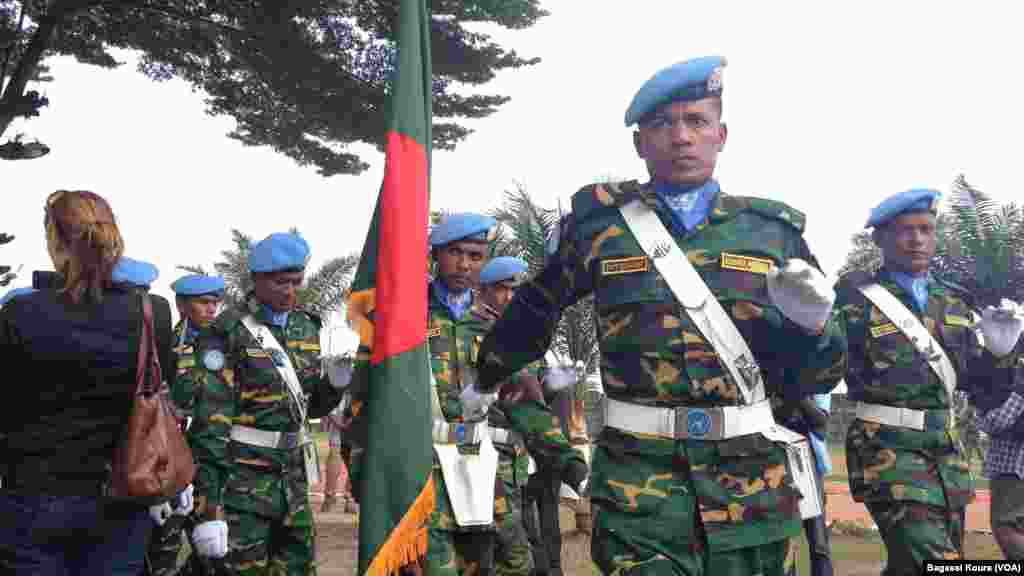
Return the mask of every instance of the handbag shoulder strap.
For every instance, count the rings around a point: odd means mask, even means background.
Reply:
[[[136,394],[148,394],[155,393],[160,390],[162,377],[159,359],[156,353],[156,349],[152,303],[148,293],[141,293],[143,319],[138,349],[136,371]]]

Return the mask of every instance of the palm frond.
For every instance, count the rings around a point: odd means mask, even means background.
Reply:
[[[208,275],[204,267],[200,265],[177,265],[176,268],[190,274]]]
[[[358,266],[360,258],[359,254],[354,253],[344,256],[334,258],[328,261],[312,274],[308,276],[299,294],[299,301],[302,306],[319,315],[324,315],[332,311],[340,310],[343,306],[346,293],[353,276]]]

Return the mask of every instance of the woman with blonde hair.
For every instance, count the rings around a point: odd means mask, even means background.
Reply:
[[[136,364],[143,322],[143,294],[112,279],[112,272],[123,255],[125,245],[108,202],[94,192],[58,190],[46,200],[44,222],[49,255],[60,278],[59,287],[44,288],[12,299],[0,309],[0,363],[5,371],[8,394],[0,405],[0,572],[7,574],[138,574],[143,570],[145,546],[153,524],[146,506],[104,499],[109,464],[129,418],[136,382]],[[163,367],[171,366],[172,343],[169,302],[151,294],[158,359]]]

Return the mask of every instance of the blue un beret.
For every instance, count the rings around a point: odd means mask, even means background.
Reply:
[[[647,115],[666,103],[677,101],[695,101],[714,96],[719,96],[723,93],[722,70],[726,65],[726,58],[718,56],[707,56],[676,63],[659,71],[642,85],[633,98],[625,114],[625,124],[627,128],[638,122]]]
[[[483,286],[509,280],[513,280],[518,284],[524,280],[529,267],[526,262],[520,258],[509,256],[502,256],[490,260],[482,269],[480,275],[480,282]]]
[[[493,238],[489,234],[496,225],[496,221],[492,217],[471,213],[462,213],[460,214],[449,214],[439,223],[431,231],[429,240],[431,247],[443,246],[452,242],[463,240],[474,240],[486,242]]]
[[[0,306],[2,306],[12,299],[20,295],[35,292],[36,290],[30,287],[13,288],[6,293],[5,293],[3,297],[0,297]]]
[[[116,284],[127,284],[139,287],[149,288],[154,281],[158,278],[159,272],[155,265],[147,262],[135,260],[127,257],[122,257],[115,265],[112,271],[112,282]]]
[[[304,269],[308,263],[310,251],[309,245],[301,236],[291,233],[273,233],[252,247],[249,254],[248,263],[250,272],[275,272],[293,269]]]
[[[177,296],[199,296],[209,294],[223,294],[225,287],[225,282],[223,278],[219,276],[211,276],[195,274],[181,277],[170,286]]]
[[[936,213],[938,201],[941,197],[941,193],[932,189],[911,189],[889,197],[873,209],[864,228],[877,227],[903,214],[917,212],[927,212]]]

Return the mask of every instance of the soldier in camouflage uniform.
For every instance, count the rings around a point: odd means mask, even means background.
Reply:
[[[174,327],[176,369],[174,376],[182,375],[185,382],[190,382],[189,374],[197,368],[193,347],[200,330],[209,326],[216,316],[223,299],[225,281],[220,277],[200,275],[187,275],[176,280],[171,287],[176,295],[175,302],[180,315],[180,322]],[[167,519],[165,523],[154,530],[147,554],[147,573],[156,576],[169,576],[187,572],[187,565],[181,558],[185,540],[197,521],[195,514],[188,515],[176,514]],[[191,418],[192,405],[184,404],[193,400],[192,395],[172,383],[171,397],[183,419]]]
[[[918,189],[893,196],[874,209],[866,227],[874,227],[872,238],[884,254],[884,265],[878,273],[855,272],[842,277],[837,285],[837,313],[849,343],[849,367],[845,378],[851,400],[857,401],[857,417],[849,427],[846,444],[849,479],[854,500],[865,503],[879,529],[887,549],[886,575],[919,574],[925,559],[957,559],[962,557],[965,507],[975,496],[974,480],[953,423],[950,392],[954,386],[969,391],[991,380],[1008,381],[1015,357],[998,360],[975,338],[971,295],[956,285],[931,277],[927,269],[936,247],[935,212],[939,192]],[[931,336],[951,362],[951,383],[915,348],[915,342],[927,344]],[[878,298],[862,291],[878,287],[898,300],[897,309],[884,312]],[[928,331],[918,335],[903,332],[915,323]],[[909,319],[892,318],[899,310],[912,315]],[[937,364],[942,356],[932,349],[928,354]]]
[[[633,144],[646,162],[651,182],[587,185],[572,197],[572,212],[561,221],[557,242],[543,271],[516,292],[516,297],[479,349],[479,394],[547,351],[562,309],[594,293],[603,383],[606,391],[605,426],[596,443],[589,488],[594,512],[591,557],[605,574],[781,575],[796,562],[790,541],[801,534],[800,494],[787,461],[786,435],[775,426],[766,399],[744,405],[746,389],[766,374],[797,373],[789,392],[798,395],[829,391],[837,384],[845,369],[845,341],[830,317],[834,295],[802,237],[805,216],[782,203],[766,199],[725,195],[712,177],[717,154],[725,143],[726,129],[721,120],[721,58],[712,57],[683,62],[659,72],[641,88],[626,114],[626,126],[639,123]],[[753,354],[738,377],[711,343],[726,324],[694,323],[709,306],[707,298],[684,308],[660,271],[658,259],[675,254],[684,253]],[[641,245],[634,234],[643,228],[627,225],[626,210],[655,216],[676,244]],[[725,434],[735,426],[750,433]]]
[[[209,558],[227,557],[223,565],[230,574],[315,574],[314,523],[307,492],[319,471],[306,419],[325,416],[338,404],[349,381],[335,382],[335,372],[320,362],[320,318],[296,307],[296,291],[302,283],[309,255],[308,243],[296,234],[274,233],[252,247],[248,263],[255,289],[240,308],[225,310],[199,338],[195,346],[197,369],[176,378],[178,402],[192,409],[193,420],[187,434],[198,466],[196,484],[196,511],[205,520],[192,531],[197,554]]]
[[[587,475],[586,462],[567,440],[557,419],[546,406],[538,377],[539,362],[516,373],[502,388],[497,402],[487,413],[493,433],[492,437],[500,455],[498,474],[504,485],[504,497],[496,497],[496,518],[500,518],[495,558],[497,574],[529,574],[531,565],[531,552],[523,517],[523,497],[528,475],[527,448],[559,477],[578,488]],[[526,278],[527,263],[520,259],[506,256],[493,259],[480,271],[481,301],[474,311],[490,328],[511,300],[515,290]]]

